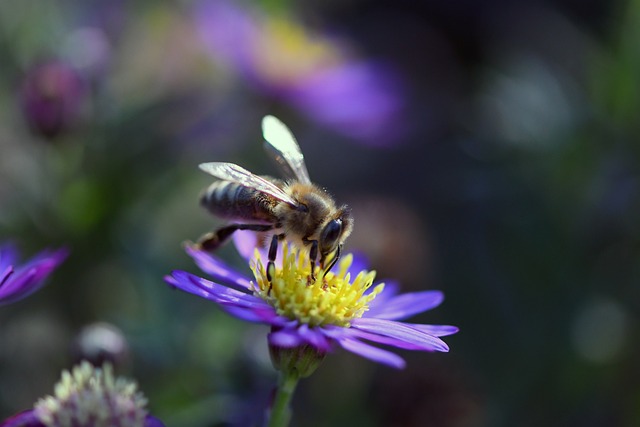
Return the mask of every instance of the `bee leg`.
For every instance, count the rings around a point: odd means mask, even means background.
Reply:
[[[270,271],[272,267],[275,268],[274,262],[276,259],[278,244],[278,242],[284,238],[284,234],[274,234],[272,237],[269,249],[268,255],[267,272],[266,270],[268,282],[271,282],[271,275]],[[270,286],[269,293],[271,289]]]
[[[335,252],[334,256],[327,267],[326,267],[325,271],[330,271],[339,259],[341,255],[342,249],[342,244],[339,244]],[[324,259],[321,262],[321,268],[324,263]]]
[[[214,232],[210,232],[201,237],[196,244],[197,248],[210,252],[214,251],[227,241],[227,240],[236,230],[268,231],[274,228],[274,225],[268,224],[231,224],[217,230]]]
[[[316,262],[318,254],[318,241],[316,240],[311,240],[306,242],[310,242],[311,246],[309,253],[310,260],[311,264],[311,278],[314,282],[316,278],[315,275]]]

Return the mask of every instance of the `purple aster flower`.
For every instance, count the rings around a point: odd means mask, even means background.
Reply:
[[[343,257],[332,272],[317,271],[315,280],[311,278],[308,252],[284,244],[280,263],[271,274],[272,280],[267,279],[265,256],[256,250],[251,262],[254,278],[250,279],[228,267],[215,257],[188,246],[187,251],[201,269],[211,275],[212,281],[184,271],[174,271],[165,279],[171,286],[213,301],[227,312],[243,320],[265,324],[272,327],[267,339],[272,350],[308,348],[320,358],[337,346],[364,357],[397,368],[403,368],[406,362],[397,354],[371,344],[379,344],[403,349],[448,352],[448,346],[440,337],[456,333],[459,329],[453,326],[406,323],[401,320],[436,307],[443,301],[443,294],[437,290],[398,294],[396,285],[374,284],[375,272],[364,271],[364,262],[350,254]]]
[[[43,286],[46,278],[68,255],[68,250],[64,248],[53,251],[49,250],[44,250],[32,258],[22,265],[16,265],[18,258],[18,252],[14,245],[10,243],[0,244],[0,305],[12,303],[22,299],[28,296]]]
[[[389,145],[400,131],[401,111],[404,103],[398,78],[387,66],[355,59],[346,53],[348,49],[335,39],[311,33],[289,16],[261,13],[258,9],[242,8],[236,3],[220,0],[201,0],[194,11],[194,22],[204,46],[214,60],[227,66],[233,74],[238,74],[260,91],[285,102],[315,121],[347,136],[371,145]]]
[[[146,408],[147,400],[137,389],[135,382],[122,378],[114,377],[111,366],[107,364],[98,369],[85,361],[75,367],[70,371],[63,371],[60,382],[55,385],[55,393],[38,401],[32,410],[25,411],[0,423],[0,427],[111,427],[115,426],[128,427],[164,427],[161,421],[147,413]]]

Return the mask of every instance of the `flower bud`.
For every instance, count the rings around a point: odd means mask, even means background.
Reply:
[[[83,111],[88,91],[85,82],[75,69],[65,62],[58,60],[52,60],[35,66],[27,72],[22,83],[21,92],[21,101],[23,113],[30,127],[37,133],[49,138],[55,137],[78,124]]]
[[[326,352],[309,345],[302,345],[294,347],[284,347],[275,345],[270,343],[269,348],[272,363],[275,369],[282,372],[291,373],[295,373],[298,378],[305,378],[311,375],[320,365],[326,356]]]

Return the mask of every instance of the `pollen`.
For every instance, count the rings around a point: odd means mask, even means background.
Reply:
[[[316,267],[314,279],[311,274],[311,263],[307,251],[284,244],[282,264],[271,271],[271,281],[268,280],[265,265],[257,252],[252,267],[256,280],[254,284],[254,292],[274,307],[278,314],[311,326],[335,325],[349,328],[351,320],[361,317],[368,309],[370,302],[384,289],[384,284],[379,284],[371,291],[367,292],[372,285],[375,278],[375,271],[361,271],[352,279],[349,269],[353,261],[352,254],[345,255],[339,262],[337,272],[326,272]]]
[[[137,390],[137,385],[132,381],[114,377],[111,366],[107,364],[102,368],[96,368],[85,361],[70,371],[64,371],[60,381],[55,385],[55,394],[39,400],[34,407],[37,418],[46,426],[51,427],[75,426],[82,427],[109,427],[113,426],[132,427],[142,427],[147,413],[145,409],[147,401]]]

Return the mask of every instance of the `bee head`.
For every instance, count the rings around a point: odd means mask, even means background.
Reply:
[[[340,250],[342,244],[352,231],[353,221],[350,208],[345,205],[340,208],[337,212],[336,215],[325,224],[319,236],[319,249],[321,256],[321,264],[324,264],[326,258],[334,252]],[[338,252],[332,262],[335,262],[340,255],[340,253]]]

